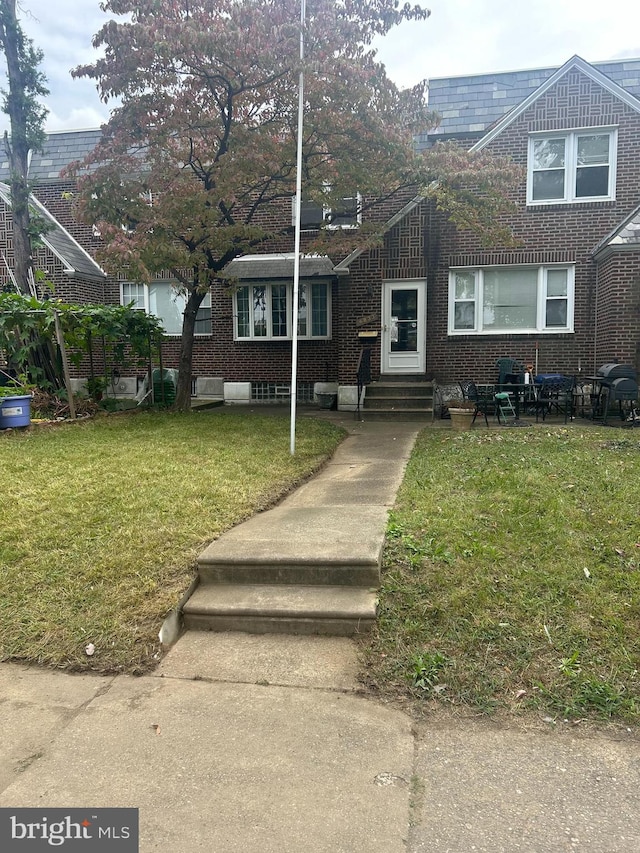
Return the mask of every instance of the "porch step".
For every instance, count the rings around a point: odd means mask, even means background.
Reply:
[[[376,592],[359,587],[335,586],[248,584],[225,584],[217,583],[200,585],[185,605],[183,611],[184,626],[189,630],[240,631],[251,633],[281,633],[350,636],[369,631],[376,622]]]
[[[432,396],[424,394],[410,394],[395,395],[385,390],[384,392],[376,391],[372,396],[368,389],[365,400],[366,408],[399,408],[413,409],[428,408],[432,403]]]
[[[390,418],[408,420],[419,420],[433,416],[433,383],[425,381],[423,377],[407,376],[384,377],[384,378],[367,386],[363,409],[368,419],[377,419]]]
[[[369,408],[365,406],[361,411],[363,418],[367,421],[389,420],[426,423],[431,421],[433,417],[433,407],[413,409],[389,407],[390,408]]]
[[[198,558],[198,573],[201,584],[232,584],[285,585],[299,584],[304,585],[324,585],[346,587],[378,586],[380,574],[378,559],[358,559],[305,559],[287,560],[286,556],[270,558],[266,556],[253,559],[242,555],[234,556],[221,554],[217,557],[206,551]]]

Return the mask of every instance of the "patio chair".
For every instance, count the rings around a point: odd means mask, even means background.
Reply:
[[[498,372],[498,391],[504,390],[503,386],[510,386],[523,384],[524,380],[524,366],[515,359],[508,357],[504,357],[497,360],[496,365]]]
[[[536,383],[537,392],[536,399],[536,422],[541,412],[543,423],[554,407],[559,414],[564,414],[564,422],[567,423],[568,419],[573,419],[573,394],[575,383],[574,377],[557,375],[552,378],[543,378],[542,381]]]
[[[489,426],[487,415],[488,411],[495,415],[495,403],[492,395],[490,398],[480,393],[474,381],[470,380],[466,380],[459,383],[460,385],[463,400],[475,404],[472,426],[479,412],[485,419],[486,426]]]

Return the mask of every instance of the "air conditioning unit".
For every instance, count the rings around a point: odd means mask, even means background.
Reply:
[[[119,377],[114,384],[114,388],[116,396],[121,397],[134,397],[137,391],[137,377]]]
[[[224,395],[224,382],[222,378],[203,376],[199,376],[195,381],[195,395],[199,397],[218,397],[222,398]]]

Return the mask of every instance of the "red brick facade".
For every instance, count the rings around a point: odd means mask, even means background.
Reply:
[[[614,126],[618,128],[616,201],[527,206],[524,180],[514,196],[518,209],[509,222],[520,245],[517,250],[496,248],[487,252],[473,234],[458,232],[440,220],[438,231],[430,236],[437,246],[430,276],[427,351],[427,373],[445,381],[468,375],[486,381],[495,377],[496,358],[510,355],[524,363],[537,363],[539,372],[592,373],[600,364],[615,360],[640,366],[640,319],[638,299],[640,254],[617,256],[599,265],[591,254],[600,241],[629,215],[640,202],[640,114],[584,74],[574,69],[565,74],[553,87],[533,103],[492,141],[487,149],[497,154],[508,154],[526,170],[529,133]],[[575,262],[575,296],[574,333],[559,334],[470,335],[451,337],[447,335],[448,285],[449,267],[500,264],[539,264]]]
[[[589,375],[602,363],[615,360],[640,366],[640,249],[621,251],[613,247],[595,257],[594,249],[640,205],[640,101],[627,103],[575,65],[509,123],[488,143],[488,151],[509,155],[526,170],[529,135],[534,132],[617,127],[617,167],[615,201],[527,205],[525,181],[513,194],[518,209],[508,221],[518,242],[517,248],[483,248],[477,235],[456,230],[428,202],[416,205],[386,233],[381,245],[358,255],[350,262],[348,274],[336,275],[331,286],[331,339],[299,342],[299,382],[330,381],[353,386],[361,344],[358,334],[364,330],[378,332],[373,348],[372,367],[374,379],[381,373],[382,297],[384,281],[412,280],[426,281],[426,377],[445,383],[467,378],[493,382],[498,358],[506,356],[537,365],[539,371]],[[575,264],[574,332],[525,334],[448,334],[448,296],[450,267]],[[193,376],[211,376],[234,382],[289,382],[291,370],[291,341],[234,341],[233,295],[220,285],[212,290],[212,333],[194,340]],[[39,253],[38,258],[64,300],[120,302],[119,278],[109,277],[102,282],[79,282],[66,277],[61,264],[50,253]],[[37,196],[88,252],[94,254],[99,243],[88,228],[74,221],[69,195],[74,187],[60,182],[39,186]],[[371,217],[386,222],[412,198],[408,192],[376,207]],[[285,201],[266,213],[263,224],[277,226],[291,222],[291,202]],[[11,260],[10,216],[5,209],[0,216],[0,243]],[[174,336],[163,345],[164,366],[176,366],[180,340]],[[292,240],[288,237],[269,249],[291,252]],[[314,235],[305,234],[303,251]]]

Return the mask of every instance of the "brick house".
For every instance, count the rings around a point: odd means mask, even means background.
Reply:
[[[590,375],[600,364],[616,360],[640,367],[640,59],[591,65],[575,56],[560,68],[430,80],[430,106],[443,116],[439,128],[416,143],[425,148],[440,139],[457,138],[470,147],[510,155],[527,174],[513,196],[518,208],[509,220],[518,246],[484,248],[476,235],[456,230],[432,205],[406,194],[372,213],[385,226],[382,246],[337,257],[304,255],[300,282],[304,305],[299,316],[298,395],[309,399],[317,382],[339,388],[339,403],[346,408],[354,406],[357,363],[363,346],[370,347],[373,380],[379,387],[389,378],[435,379],[442,386],[468,377],[486,383],[496,379],[496,360],[507,355],[542,372]],[[237,259],[228,270],[238,284],[231,291],[216,287],[201,309],[194,349],[194,394],[225,393],[226,399],[245,402],[287,398],[291,369],[291,324],[292,244],[282,243],[280,252]],[[72,276],[49,246],[38,256],[38,263],[50,272],[62,299],[134,302],[162,317],[169,337],[163,349],[165,367],[177,360],[181,302],[172,293],[170,280],[160,277],[149,286],[95,273],[85,289],[80,276]],[[91,256],[100,239],[73,219],[68,195],[74,188],[58,179],[61,168],[93,147],[98,131],[50,134],[44,154],[32,157],[34,193],[63,231]],[[302,212],[304,250],[327,212],[307,205]],[[358,228],[358,216],[347,206],[332,224],[341,228]],[[0,241],[10,262],[6,205],[0,205]],[[291,217],[291,206],[284,205],[272,214],[284,221]],[[1,164],[0,179],[6,179],[6,164]]]

